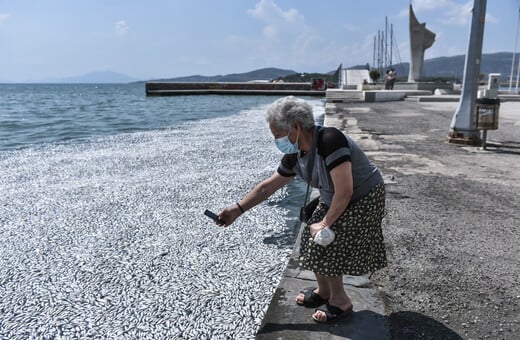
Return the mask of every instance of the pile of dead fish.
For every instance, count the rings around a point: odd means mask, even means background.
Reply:
[[[271,175],[278,165],[280,155],[276,150],[261,112],[249,111],[233,117],[194,122],[166,130],[113,136],[84,142],[29,148],[0,154],[0,304],[0,339],[49,338],[74,338],[152,339],[177,338],[200,339],[253,338],[258,328],[283,271],[292,246],[282,247],[262,242],[266,237],[285,233],[289,212],[275,204],[287,195],[283,188],[266,202],[249,211],[228,228],[217,227],[203,213],[205,209],[218,211],[242,198],[257,182]]]

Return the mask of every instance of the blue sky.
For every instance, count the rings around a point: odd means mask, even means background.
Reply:
[[[401,61],[409,61],[408,8],[409,0],[202,0],[0,0],[0,81],[39,81],[50,78],[76,76],[95,71],[115,71],[141,80],[198,74],[211,75],[247,72],[258,68],[275,67],[294,70],[298,72],[325,72],[336,69],[341,62],[345,66],[372,63],[374,38],[378,30],[385,30],[385,15],[393,26]],[[419,22],[426,22],[427,28],[437,34],[435,45],[426,51],[425,58],[466,54],[473,0],[412,0]],[[520,0],[488,0],[483,53],[513,51]]]

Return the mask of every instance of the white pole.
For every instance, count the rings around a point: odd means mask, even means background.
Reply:
[[[518,85],[520,74],[519,75],[520,71],[520,57],[518,61],[517,71],[515,87],[515,92],[518,92]]]
[[[514,50],[512,58],[512,62],[510,78],[509,87],[509,92],[513,91],[512,90],[512,81],[514,69],[515,57],[517,50],[518,33],[520,25],[520,7],[519,5],[519,9],[517,21],[517,27],[515,35]],[[518,83],[518,74],[516,82]]]
[[[466,55],[462,88],[462,93],[459,101],[459,105],[453,117],[450,125],[449,140],[450,143],[480,144],[480,131],[476,129],[474,122],[474,108],[477,95],[481,65],[482,52],[487,0],[474,0],[470,30],[468,50]]]
[[[393,24],[391,24],[390,40],[390,65],[393,66]]]
[[[383,75],[384,73],[384,68],[383,70],[384,64],[384,52],[385,54],[384,47],[384,33],[382,30],[381,35],[381,63],[380,74]]]
[[[381,47],[382,35],[380,30],[378,30],[378,47],[377,45],[378,51],[378,55],[377,68],[380,72],[381,70]]]
[[[375,68],[376,60],[376,37],[374,34],[374,39],[373,54],[373,58],[372,69]]]
[[[384,58],[385,70],[388,66],[388,20],[386,15],[385,17],[385,35],[384,54]]]

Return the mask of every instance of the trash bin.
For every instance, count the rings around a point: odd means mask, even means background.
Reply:
[[[500,99],[496,98],[480,98],[475,100],[475,113],[474,117],[475,123],[475,129],[482,130],[494,130],[498,129],[498,121],[499,113]]]
[[[482,149],[486,149],[487,130],[494,130],[498,129],[498,123],[500,100],[497,98],[480,98],[475,101],[474,128],[479,130],[483,130],[482,143]]]

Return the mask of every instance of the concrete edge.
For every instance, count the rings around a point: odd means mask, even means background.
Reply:
[[[301,290],[316,286],[316,281],[312,272],[300,270],[298,263],[299,247],[302,229],[300,229],[295,246],[290,256],[279,284],[275,291],[256,335],[256,339],[296,339],[300,340],[309,339],[391,339],[390,330],[385,312],[385,306],[380,292],[370,281],[367,277],[344,276],[344,287],[351,298],[354,306],[354,313],[336,322],[328,324],[318,324],[312,320],[313,308],[307,308],[297,305],[294,299]]]

